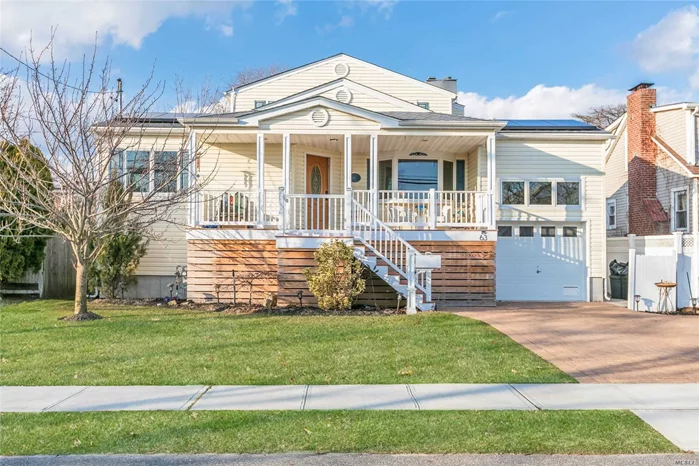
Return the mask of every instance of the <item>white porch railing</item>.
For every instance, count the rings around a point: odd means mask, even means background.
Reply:
[[[199,225],[208,226],[243,225],[276,225],[279,221],[279,196],[277,191],[264,191],[262,198],[263,208],[261,218],[258,206],[259,200],[257,191],[242,191],[230,190],[208,191],[198,193],[197,209],[200,213],[196,216]]]
[[[230,190],[208,191],[198,193],[196,225],[209,226],[231,226],[238,225],[277,226],[281,229],[300,232],[307,231],[346,231],[347,195],[284,194],[283,190],[275,191],[265,190],[261,199],[263,209],[258,208],[259,200],[257,191],[240,191]],[[484,227],[490,224],[491,217],[490,213],[492,194],[488,192],[466,191],[398,191],[382,190],[377,192],[378,201],[374,204],[372,192],[367,190],[352,190],[351,197],[355,203],[375,215],[382,222],[394,228],[480,227]]]
[[[291,231],[306,231],[311,232],[330,231],[339,232],[345,230],[345,212],[346,196],[342,195],[289,194],[284,197],[286,201],[282,210],[283,220],[283,229]]]
[[[415,311],[417,304],[416,290],[420,290],[424,295],[426,302],[431,302],[431,269],[439,267],[440,256],[433,256],[437,261],[432,261],[429,255],[422,254],[366,208],[353,198],[350,211],[352,236],[360,241],[374,254],[407,281],[406,289],[407,309],[411,312]],[[400,288],[399,283],[395,283],[393,287]]]
[[[382,190],[378,193],[378,211],[377,215],[381,221],[391,226],[404,227],[423,227],[434,228],[439,226],[470,227],[485,226],[489,224],[490,218],[489,212],[491,204],[492,194],[484,191],[406,191]],[[371,211],[372,191],[353,191],[353,198],[358,204]]]

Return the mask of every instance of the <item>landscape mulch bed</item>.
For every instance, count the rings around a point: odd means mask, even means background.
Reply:
[[[91,304],[96,309],[107,309],[127,306],[150,307],[171,307],[179,309],[189,309],[202,312],[219,312],[223,314],[240,315],[251,315],[255,314],[266,315],[281,315],[288,316],[292,315],[305,316],[380,316],[405,315],[405,309],[387,308],[378,308],[370,306],[358,306],[348,311],[341,311],[335,310],[327,311],[314,307],[305,307],[293,306],[268,309],[259,305],[220,303],[196,303],[188,301],[181,301],[176,304],[162,300],[147,299],[132,300],[128,299],[105,299],[91,300]]]

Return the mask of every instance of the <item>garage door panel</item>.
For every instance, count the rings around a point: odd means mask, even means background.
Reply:
[[[581,301],[586,299],[585,281],[586,273],[584,237],[579,226],[577,237],[564,237],[560,235],[561,229],[557,228],[556,237],[541,237],[538,228],[534,237],[500,237],[497,242],[496,261],[496,294],[498,300],[531,301]]]

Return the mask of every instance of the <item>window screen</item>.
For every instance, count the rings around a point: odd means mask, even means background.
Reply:
[[[461,191],[465,191],[465,170],[466,166],[465,164],[465,160],[456,160],[456,190]]]

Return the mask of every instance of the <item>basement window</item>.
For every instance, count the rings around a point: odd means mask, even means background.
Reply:
[[[555,237],[556,235],[556,228],[553,226],[542,226],[541,229],[541,236],[544,237]]]

